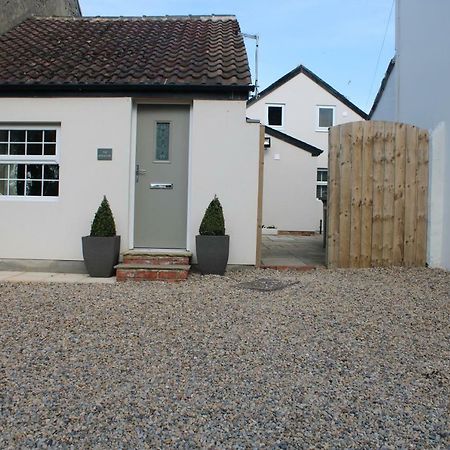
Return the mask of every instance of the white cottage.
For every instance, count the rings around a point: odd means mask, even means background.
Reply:
[[[266,148],[264,164],[264,179],[263,224],[273,226],[285,231],[314,231],[319,229],[323,207],[320,198],[326,196],[327,190],[328,155],[328,128],[334,125],[366,119],[367,115],[339,92],[304,66],[300,65],[263,90],[258,96],[248,101],[247,114],[250,118],[259,119],[264,125],[300,141],[314,149],[312,153],[307,151],[299,152],[299,147],[283,145],[282,149],[279,142]]]
[[[222,202],[230,241],[230,264],[255,264],[256,252],[259,146],[259,124],[246,122],[246,101],[252,88],[246,52],[237,20],[234,16],[190,16],[184,17],[108,18],[31,18],[0,36],[0,268],[26,267],[41,270],[83,270],[81,236],[88,234],[93,216],[103,196],[107,196],[114,213],[123,251],[137,248],[189,250],[195,254],[195,236],[206,207],[216,193]]]

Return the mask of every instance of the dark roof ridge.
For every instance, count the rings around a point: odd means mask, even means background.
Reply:
[[[343,103],[363,118],[367,120],[368,115],[342,94],[318,76],[304,65],[301,64],[281,77],[262,91],[260,93],[258,97],[254,97],[247,102],[248,106],[252,105],[279,87],[292,79],[296,76],[302,73],[324,89]]]
[[[236,15],[228,14],[222,14],[218,15],[214,14],[208,15],[177,15],[145,16],[147,15],[139,16],[84,16],[80,17],[74,16],[32,16],[27,20],[51,20],[74,21],[104,21],[137,20],[194,20],[237,20]]]
[[[392,72],[395,65],[396,60],[395,55],[390,61],[388,65],[387,69],[380,85],[380,87],[375,98],[372,106],[368,116],[370,120],[379,102],[380,101],[387,84]]]
[[[274,129],[266,125],[265,128],[265,133],[271,136],[279,139],[283,141],[299,148],[310,153],[314,157],[316,157],[323,153],[324,151],[314,146],[280,131]]]

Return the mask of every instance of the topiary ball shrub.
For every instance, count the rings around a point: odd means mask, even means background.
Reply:
[[[95,215],[91,228],[90,236],[105,237],[116,236],[116,230],[114,218],[108,201],[105,195]]]
[[[212,200],[207,208],[199,229],[199,235],[221,236],[225,235],[225,223],[222,206],[219,200],[215,194],[213,201]]]

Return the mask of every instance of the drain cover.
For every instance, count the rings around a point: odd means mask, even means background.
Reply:
[[[248,282],[240,283],[237,286],[240,288],[253,290],[260,291],[273,291],[280,290],[292,285],[300,283],[299,281],[282,281],[274,279],[266,278],[262,278]]]

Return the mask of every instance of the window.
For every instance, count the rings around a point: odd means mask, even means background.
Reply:
[[[169,156],[170,122],[156,122],[156,153],[155,157],[156,161],[169,161]]]
[[[0,196],[15,197],[59,197],[59,167],[57,159],[57,140],[58,130],[54,128],[47,128],[30,126],[26,127],[0,127]]]
[[[268,126],[279,127],[283,127],[284,125],[284,105],[277,104],[279,105],[274,104],[272,105],[268,104],[267,107],[267,122]]]
[[[317,169],[317,180],[316,193],[316,197],[319,199],[328,197],[327,196],[327,189],[328,173],[328,169],[324,168],[321,168]]]
[[[329,127],[333,126],[334,124],[334,117],[335,107],[333,106],[319,106],[318,109],[318,131],[327,131]]]

